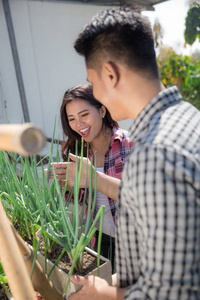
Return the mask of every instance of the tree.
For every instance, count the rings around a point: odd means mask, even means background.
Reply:
[[[158,19],[156,18],[153,26],[154,38],[155,42],[155,46],[156,48],[160,46],[162,44],[163,34],[163,29]]]
[[[194,2],[190,7],[190,8],[188,11],[186,18],[186,23],[185,21],[186,28],[184,32],[185,42],[190,45],[191,45],[196,41],[194,40],[199,39],[200,42],[200,4],[196,2]]]
[[[159,47],[159,54],[157,57],[158,64],[161,76],[161,80],[166,87],[169,87],[173,85],[177,85],[181,94],[182,94],[184,100],[190,102],[194,105],[200,110],[200,60],[195,60],[194,57],[179,55],[171,48],[167,47]]]

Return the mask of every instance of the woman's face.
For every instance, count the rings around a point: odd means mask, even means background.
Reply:
[[[98,110],[93,106],[88,103],[88,102],[81,99],[75,99],[67,104],[66,107],[66,111],[69,124],[70,128],[82,136],[85,141],[90,143],[94,141],[94,139],[98,138],[99,134],[101,134],[102,130],[102,119],[105,115],[106,111],[105,107],[103,106]]]

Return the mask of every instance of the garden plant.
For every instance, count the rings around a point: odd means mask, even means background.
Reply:
[[[74,269],[81,270],[83,262],[82,259],[84,250],[91,240],[97,229],[95,226],[98,219],[101,218],[100,225],[100,233],[98,243],[98,255],[97,264],[100,265],[100,252],[101,236],[104,213],[104,205],[100,209],[95,217],[94,212],[96,197],[96,187],[94,191],[93,207],[92,203],[93,190],[92,186],[93,170],[92,165],[89,170],[90,174],[88,209],[88,214],[85,224],[83,224],[83,214],[80,219],[78,205],[82,162],[82,158],[76,163],[77,173],[79,175],[74,178],[74,188],[70,190],[66,199],[65,195],[67,190],[67,182],[68,172],[66,175],[66,183],[64,189],[59,185],[56,176],[50,185],[49,180],[49,176],[50,166],[53,161],[52,153],[53,149],[53,142],[50,150],[47,176],[45,173],[43,162],[46,157],[37,162],[36,156],[24,157],[14,153],[9,154],[4,151],[0,151],[0,174],[1,178],[0,185],[0,199],[4,207],[6,213],[15,227],[23,238],[32,243],[34,254],[35,252],[34,261],[35,261],[42,240],[44,244],[44,256],[47,257],[47,252],[54,247],[55,244],[59,244],[63,249],[54,266],[57,264],[63,254],[67,252],[72,261],[72,264],[68,276],[68,280],[63,294],[65,294],[70,281],[70,277]],[[73,195],[73,213],[69,210],[69,206]],[[56,157],[56,161],[60,160],[58,147],[57,146]],[[34,269],[34,262],[31,273],[31,277]],[[83,158],[83,142],[81,152]],[[40,175],[37,167],[40,166]]]

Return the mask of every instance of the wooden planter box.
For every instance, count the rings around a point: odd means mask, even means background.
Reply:
[[[52,282],[54,286],[61,295],[63,294],[66,284],[68,277],[68,275],[58,267],[56,266],[51,274],[49,278]],[[111,264],[110,260],[107,259],[101,256],[100,255],[101,260],[106,261],[99,268],[99,273],[101,278],[105,279],[107,281],[109,285],[112,285],[112,277]],[[65,295],[68,296],[72,293],[79,290],[82,286],[73,284],[74,283],[70,282],[68,289]],[[38,253],[37,259],[41,266],[42,266],[43,270],[45,270],[45,260],[44,256],[40,253]],[[51,270],[54,264],[49,260],[47,258],[47,274]],[[89,253],[97,257],[97,253],[89,248],[86,247],[85,250]],[[98,270],[96,267],[93,271],[88,273],[87,275],[93,275],[98,276]]]

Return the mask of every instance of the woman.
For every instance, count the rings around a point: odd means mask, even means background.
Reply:
[[[96,213],[101,205],[105,205],[105,210],[102,241],[102,255],[111,259],[112,266],[114,269],[114,252],[115,244],[114,240],[115,234],[115,225],[116,203],[121,175],[126,158],[130,151],[132,144],[129,139],[127,131],[120,129],[117,123],[112,118],[108,110],[98,101],[93,97],[93,89],[91,85],[81,85],[70,89],[65,92],[60,110],[61,121],[64,135],[67,139],[62,146],[62,156],[64,161],[68,160],[69,151],[71,161],[70,166],[73,170],[70,178],[70,172],[69,170],[68,184],[73,187],[73,182],[75,167],[76,156],[75,155],[76,141],[78,141],[78,152],[80,155],[81,140],[84,139],[84,156],[87,156],[87,144],[89,144],[89,159],[94,161],[94,156],[96,159],[97,181],[97,194],[95,211]],[[66,170],[68,163],[53,163],[59,180],[64,180],[66,177]],[[85,160],[83,164],[82,175],[83,182],[81,187],[86,187],[84,186],[86,175],[86,163]],[[80,197],[80,204],[83,197]],[[94,248],[97,247],[95,242]]]

